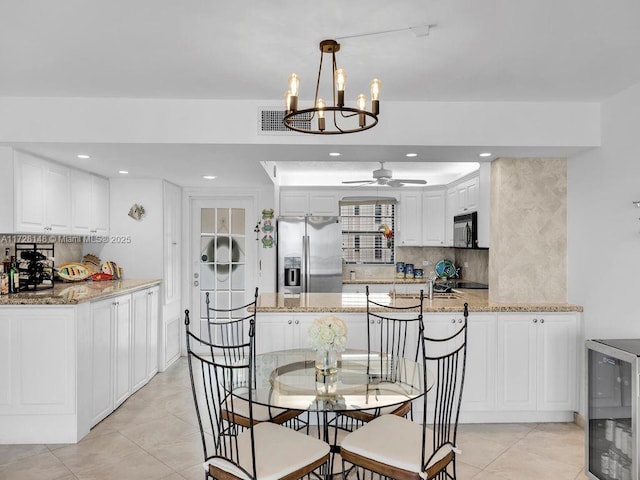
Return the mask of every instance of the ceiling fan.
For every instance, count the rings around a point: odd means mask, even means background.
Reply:
[[[342,181],[343,184],[355,184],[368,185],[373,184],[394,187],[400,187],[406,184],[425,185],[428,181],[417,179],[392,179],[392,171],[384,168],[384,162],[380,162],[380,168],[372,171],[373,180],[364,180]]]

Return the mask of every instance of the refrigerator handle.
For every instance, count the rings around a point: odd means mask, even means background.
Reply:
[[[302,292],[308,293],[309,289],[310,273],[310,238],[307,234],[303,238],[303,258],[304,266],[303,281]]]

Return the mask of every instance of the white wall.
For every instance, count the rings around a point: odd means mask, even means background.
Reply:
[[[163,199],[162,180],[152,179],[145,180],[135,179],[110,179],[110,237],[125,237],[125,242],[111,242],[104,244],[84,244],[84,253],[93,253],[99,256],[103,262],[109,260],[116,262],[124,271],[123,276],[127,278],[163,278]],[[146,216],[138,221],[128,216],[129,209],[135,202],[145,208]],[[126,241],[128,236],[130,242]]]
[[[638,307],[640,292],[640,209],[633,206],[632,201],[640,199],[640,83],[603,102],[601,109],[602,127],[602,147],[568,159],[568,297],[570,302],[584,305],[584,338],[640,338],[640,313]]]

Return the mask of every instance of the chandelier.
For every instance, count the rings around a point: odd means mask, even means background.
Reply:
[[[375,78],[371,81],[371,111],[366,109],[367,100],[366,95],[361,94],[356,98],[355,107],[345,107],[345,90],[346,74],[344,70],[337,67],[335,53],[340,50],[340,44],[334,40],[323,40],[320,44],[321,55],[313,107],[304,109],[298,109],[299,82],[299,76],[294,73],[289,76],[289,88],[285,95],[285,115],[282,121],[286,127],[297,132],[315,134],[341,134],[358,132],[370,129],[378,123],[379,105],[379,98],[381,83],[379,79]],[[318,96],[320,84],[324,54],[331,54],[332,60],[332,103],[328,106],[326,101]]]

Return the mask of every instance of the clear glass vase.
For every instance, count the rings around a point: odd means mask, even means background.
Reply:
[[[316,373],[322,375],[332,375],[337,373],[337,352],[334,350],[320,350],[320,349],[316,351],[316,358],[315,365]]]

